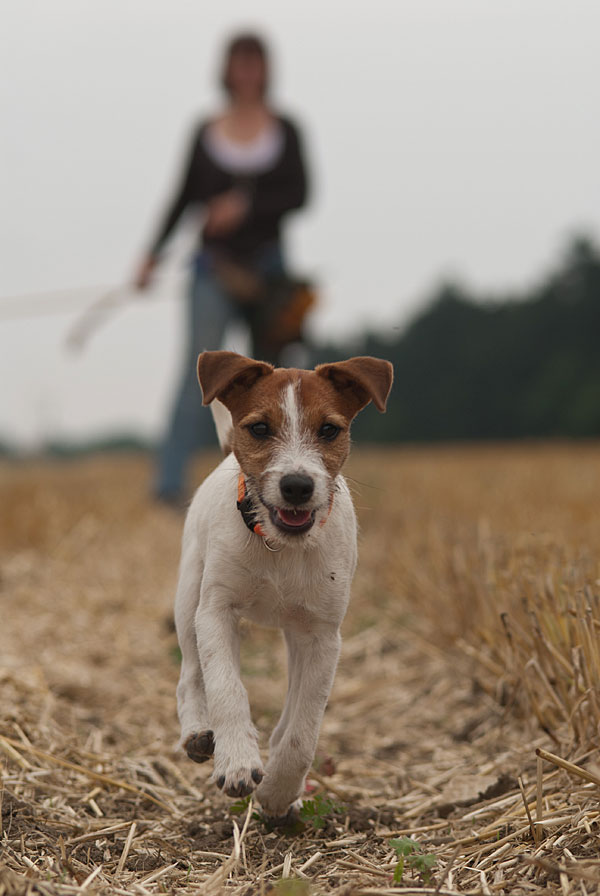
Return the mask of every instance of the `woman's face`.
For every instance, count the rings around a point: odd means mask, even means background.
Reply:
[[[243,99],[258,99],[263,95],[266,73],[263,57],[255,51],[237,50],[231,56],[229,63],[227,77],[230,91],[233,97]]]

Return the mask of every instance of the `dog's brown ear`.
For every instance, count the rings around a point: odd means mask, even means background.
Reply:
[[[203,397],[203,404],[208,406],[216,397],[228,406],[228,396],[235,387],[249,388],[259,377],[271,373],[274,368],[265,362],[257,361],[229,351],[205,351],[199,355],[197,365],[197,373]]]
[[[331,381],[332,385],[341,393],[347,403],[350,410],[349,416],[353,417],[372,400],[378,410],[383,413],[386,408],[386,404],[393,381],[393,365],[387,361],[368,356],[360,356],[344,361],[319,365],[315,369],[317,374]]]

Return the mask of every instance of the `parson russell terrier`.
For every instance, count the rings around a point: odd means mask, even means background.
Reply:
[[[390,362],[365,356],[319,366],[313,371],[279,368],[226,351],[206,351],[198,357],[198,374],[205,406],[212,403],[219,440],[227,455],[196,491],[185,522],[175,614],[183,661],[177,693],[182,745],[191,759],[201,763],[214,755],[214,781],[231,797],[245,796],[254,790],[267,816],[281,820],[293,814],[313,758],[340,651],[340,627],[347,608],[357,555],[355,515],[348,487],[339,471],[349,452],[349,430],[352,419],[370,400],[383,413],[394,375]],[[240,680],[239,623],[242,618],[283,630],[288,652],[288,692],[283,712],[271,736],[268,763],[263,767],[245,688]]]

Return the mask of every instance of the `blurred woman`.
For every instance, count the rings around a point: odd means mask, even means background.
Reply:
[[[283,274],[285,269],[281,240],[281,224],[285,214],[304,205],[307,188],[301,141],[297,126],[274,110],[268,102],[269,67],[266,46],[254,33],[236,36],[226,49],[221,81],[228,99],[222,112],[202,122],[194,134],[180,185],[135,280],[139,289],[148,288],[167,241],[185,211],[192,208],[202,213],[198,254],[195,259],[189,301],[188,345],[183,374],[165,440],[159,456],[156,496],[166,502],[179,503],[183,497],[185,468],[192,451],[214,444],[213,426],[209,410],[201,406],[201,396],[196,377],[196,358],[202,350],[220,348],[227,325],[237,317],[245,317],[245,300],[251,297],[260,278]]]

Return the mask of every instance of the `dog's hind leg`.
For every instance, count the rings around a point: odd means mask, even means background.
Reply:
[[[298,677],[301,673],[301,668],[297,654],[297,645],[295,639],[291,637],[288,632],[284,632],[287,647],[288,669],[288,688],[285,702],[283,710],[276,726],[271,735],[269,742],[269,747],[270,751],[274,750],[280,742],[294,712],[296,696],[299,690],[299,684]]]
[[[209,759],[214,754],[214,743],[213,732],[209,727],[203,678],[197,651],[194,629],[181,641],[182,665],[177,691],[178,714],[181,726],[181,743],[189,758],[200,763]],[[189,642],[186,649],[183,644]]]
[[[194,625],[193,622],[199,598],[202,574],[202,570],[192,546],[188,544],[183,552],[175,605],[175,620],[182,657],[180,677],[177,689],[177,704],[181,730],[180,744],[185,750],[189,758],[200,763],[209,759],[214,754],[214,742],[213,733],[209,725],[205,689]]]

